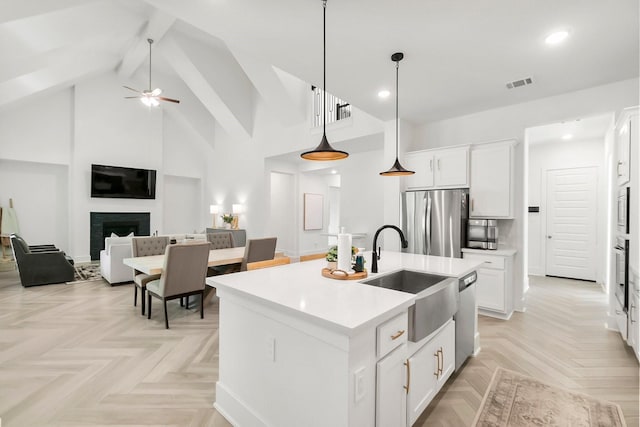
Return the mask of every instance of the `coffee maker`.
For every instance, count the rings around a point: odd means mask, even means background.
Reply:
[[[467,248],[474,248],[492,250],[496,250],[498,246],[498,227],[497,220],[493,219],[469,219],[467,225]]]

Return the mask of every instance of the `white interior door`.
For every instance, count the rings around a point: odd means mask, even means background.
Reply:
[[[595,264],[597,225],[596,221],[597,197],[597,169],[592,167],[584,168],[562,169],[547,171],[546,260],[546,275],[557,276],[585,280],[596,281]]]

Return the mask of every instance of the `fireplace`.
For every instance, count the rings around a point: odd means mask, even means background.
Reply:
[[[90,212],[90,252],[91,260],[98,260],[100,251],[104,248],[104,239],[114,233],[120,236],[125,236],[132,233],[137,236],[150,236],[150,213],[140,213],[98,212]]]

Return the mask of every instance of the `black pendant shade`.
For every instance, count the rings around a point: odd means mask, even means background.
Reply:
[[[307,160],[324,161],[339,160],[348,157],[348,153],[340,150],[336,150],[330,145],[328,141],[325,133],[323,133],[322,139],[320,143],[314,150],[302,153],[301,156],[302,158]]]
[[[388,170],[380,173],[381,176],[405,176],[415,174],[415,171],[408,170],[401,165],[398,158],[399,145],[398,114],[398,76],[399,62],[403,59],[404,53],[398,52],[391,55],[391,60],[396,63],[396,156],[395,161],[392,167]]]
[[[329,143],[326,136],[326,0],[323,0],[323,103],[322,107],[323,121],[323,134],[321,142],[314,150],[305,152],[301,154],[302,158],[307,160],[322,161],[326,161],[339,160],[348,157],[348,153],[340,150],[335,150]]]

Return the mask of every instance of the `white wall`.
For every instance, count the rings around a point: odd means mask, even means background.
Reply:
[[[151,230],[163,232],[165,205],[174,219],[181,215],[180,221],[191,224],[184,232],[203,229],[210,216],[202,207],[202,189],[197,204],[190,210],[185,210],[177,204],[163,203],[164,187],[164,176],[167,171],[175,177],[187,177],[202,181],[206,178],[208,148],[196,133],[181,123],[166,115],[167,109],[182,108],[188,115],[189,105],[165,105],[156,109],[148,109],[136,100],[126,100],[121,78],[114,73],[107,73],[78,83],[75,87],[41,95],[0,115],[0,173],[4,174],[0,203],[8,203],[8,198],[13,197],[17,208],[22,232],[29,241],[32,236],[38,240],[55,243],[80,262],[89,260],[89,212],[151,212]],[[157,170],[156,200],[94,199],[90,197],[90,168],[92,163],[152,169]],[[42,205],[49,206],[50,216],[43,222],[41,211]],[[33,206],[29,205],[34,197],[39,203]],[[54,225],[49,221],[55,217]],[[44,184],[34,185],[41,180]]]
[[[298,246],[296,240],[297,233],[296,200],[296,175],[292,173],[275,172],[271,172],[270,177],[270,219],[267,234],[277,237],[277,250],[284,251],[286,255],[296,255]]]
[[[14,208],[17,216],[21,235],[30,245],[45,244],[53,244],[65,251],[69,250],[67,221],[68,215],[67,195],[68,183],[68,167],[64,165],[58,165],[0,159],[0,207],[9,208],[9,198],[13,199]]]
[[[199,208],[202,206],[202,191],[201,180],[198,178],[193,178],[165,175],[164,178],[164,193],[162,198],[163,202],[164,218],[162,230],[162,234],[200,233],[206,228],[201,226],[197,226],[201,221],[202,216]]]
[[[565,141],[559,140],[541,144],[530,144],[529,149],[529,171],[528,206],[540,206],[540,213],[528,213],[529,223],[529,274],[544,275],[545,271],[546,247],[545,228],[546,220],[546,178],[548,170],[565,168],[596,167],[598,176],[596,201],[597,199],[596,277],[598,283],[605,283],[606,252],[609,248],[609,244],[606,238],[607,219],[606,215],[608,202],[606,185],[607,181],[605,162],[605,151],[604,138],[578,141]]]
[[[0,115],[0,206],[9,208],[9,199],[13,198],[22,236],[31,244],[52,243],[70,253],[67,217],[69,212],[68,177],[68,165],[70,161],[71,146],[73,101],[73,89],[65,89],[56,93],[48,94],[33,102],[18,105],[11,109],[4,109]]]
[[[380,172],[389,168],[388,159],[384,159],[382,149],[363,153],[355,153],[348,158],[341,170],[341,225],[346,227],[347,232],[354,233],[367,233],[366,237],[361,240],[354,240],[354,246],[371,249],[373,236],[376,230],[384,224],[384,200],[382,190],[386,180],[398,181],[399,177],[383,177],[379,175]],[[395,236],[390,236],[389,240],[400,240]]]
[[[637,78],[520,104],[490,110],[430,123],[415,128],[414,138],[406,151],[473,143],[512,139],[521,142],[516,149],[515,166],[516,174],[515,178],[516,212],[509,231],[509,243],[514,245],[518,252],[514,261],[514,306],[518,311],[524,308],[524,293],[527,287],[527,279],[524,269],[525,262],[523,258],[525,237],[524,217],[525,213],[524,198],[524,155],[523,142],[526,128],[581,117],[621,111],[623,108],[638,104],[639,82]]]

